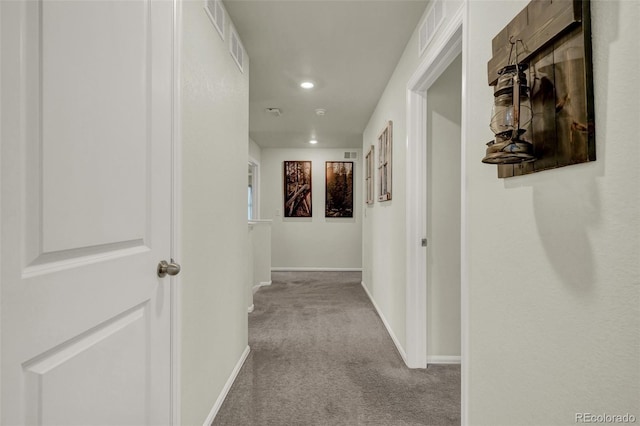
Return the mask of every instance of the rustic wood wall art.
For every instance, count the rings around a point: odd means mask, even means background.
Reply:
[[[508,64],[512,43],[517,41],[522,50],[517,62],[528,65],[526,73],[531,101],[532,117],[528,140],[532,142],[535,161],[498,166],[498,177],[504,178],[596,160],[595,140],[590,5],[589,0],[533,0],[492,40],[493,56],[488,64],[488,83],[495,87],[499,76],[498,71]]]
[[[284,161],[284,217],[312,217],[312,165],[311,161]]]
[[[354,162],[334,162],[326,161],[326,168],[325,201],[325,217],[353,217],[353,180]]]
[[[392,121],[389,121],[378,137],[378,201],[386,201],[391,200],[392,196]]]

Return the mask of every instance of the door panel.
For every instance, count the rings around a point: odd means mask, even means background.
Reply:
[[[141,1],[127,2],[44,1],[42,5],[41,39],[42,111],[43,251],[50,252],[87,247],[126,241],[142,240],[145,236],[147,189],[150,110],[148,103],[151,92],[149,57],[149,3]],[[97,220],[106,226],[93,226]],[[118,22],[118,28],[113,28],[113,22]],[[92,97],[83,96],[92,92]]]
[[[102,419],[105,424],[130,424],[141,425],[147,423],[146,386],[149,376],[145,369],[147,354],[146,336],[148,332],[148,302],[131,311],[119,316],[44,354],[24,364],[27,408],[27,424],[93,425],[96,419]],[[112,410],[113,406],[124,407],[119,410]],[[106,406],[103,401],[111,401]]]
[[[173,4],[169,1],[90,1],[27,0],[0,2],[2,176],[1,318],[2,334],[2,424],[170,424],[170,277],[157,278],[156,263],[170,257],[171,202],[172,71]]]

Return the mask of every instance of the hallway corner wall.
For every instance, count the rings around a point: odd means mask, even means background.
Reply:
[[[313,148],[285,149],[277,148],[263,148],[261,167],[261,219],[273,219],[271,232],[272,250],[272,267],[281,270],[321,270],[360,269],[362,265],[362,196],[363,184],[361,179],[362,159],[362,151],[358,148],[341,149]],[[312,161],[312,218],[291,218],[283,217],[283,161],[306,161]],[[325,218],[325,165],[325,161],[354,161],[353,179],[354,183],[353,218]],[[344,159],[345,151],[358,153],[356,159]]]
[[[245,56],[244,73],[240,72],[229,52],[228,37],[223,41],[209,19],[201,1],[182,1],[181,62],[182,214],[181,223],[182,233],[181,312],[181,425],[201,425],[212,413],[212,407],[217,406],[229,379],[248,346],[246,293],[248,248],[247,229],[247,207],[248,107],[249,65]]]
[[[250,138],[249,139],[249,143],[248,147],[249,153],[249,157],[255,160],[259,163],[261,162],[262,148],[254,141]]]
[[[640,131],[640,79],[638,73],[627,71],[640,69],[640,1],[591,1],[595,114],[596,161],[507,179],[498,179],[495,167],[480,163],[492,134],[488,127],[494,91],[487,84],[486,66],[491,54],[492,38],[529,3],[525,1],[469,1],[467,33],[467,70],[466,176],[468,214],[469,364],[469,425],[565,425],[579,423],[578,413],[640,416],[640,253],[640,152],[637,135]]]

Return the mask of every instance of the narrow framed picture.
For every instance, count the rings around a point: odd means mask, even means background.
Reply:
[[[385,127],[378,137],[378,201],[387,201],[392,199],[392,121],[388,121]]]
[[[325,217],[353,217],[353,182],[354,162],[336,162],[326,161],[325,204]]]
[[[365,162],[366,172],[365,176],[366,196],[366,204],[371,205],[374,203],[375,191],[374,175],[375,161],[375,148],[372,144],[366,158]]]
[[[312,217],[312,165],[311,161],[284,161],[284,217]]]

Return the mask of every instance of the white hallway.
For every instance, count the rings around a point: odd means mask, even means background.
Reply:
[[[296,246],[288,256],[273,249],[274,268],[362,269],[364,283],[408,363],[421,357],[415,353],[415,323],[408,313],[415,298],[407,292],[412,276],[406,263],[413,249],[410,240],[412,177],[414,154],[408,97],[409,87],[458,33],[460,41],[462,80],[461,127],[461,301],[462,425],[575,425],[577,412],[640,416],[640,190],[638,134],[640,130],[640,48],[640,2],[635,0],[591,1],[597,161],[509,179],[497,179],[495,167],[480,163],[491,135],[488,124],[493,94],[486,81],[486,64],[491,55],[491,39],[527,5],[526,1],[463,0],[445,2],[447,13],[434,38],[420,56],[415,28],[353,151],[358,152],[354,222],[327,223],[322,216],[323,194],[313,195],[319,213],[293,231],[322,234],[330,227],[358,242],[330,255],[309,253],[322,261],[312,264]],[[178,277],[151,283],[154,303],[168,308],[163,321],[172,340],[163,341],[157,357],[171,368],[172,376],[147,376],[134,366],[130,372],[162,381],[163,393],[148,396],[169,403],[156,420],[147,412],[133,413],[146,422],[198,425],[211,421],[247,352],[248,259],[250,255],[246,214],[247,159],[251,156],[261,165],[261,218],[272,220],[273,240],[286,241],[285,222],[274,214],[281,202],[266,195],[282,193],[278,170],[283,160],[310,160],[317,164],[339,159],[344,149],[284,149],[255,146],[249,140],[250,51],[241,73],[199,1],[177,1],[160,17],[169,29],[175,24],[174,38],[159,36],[174,51],[145,59],[161,57],[168,72],[152,79],[165,85],[153,95],[167,96],[165,130],[172,138],[162,159],[170,172],[162,181],[174,195],[173,228],[160,252],[150,252],[145,269],[155,274],[156,261],[173,257],[183,266]],[[48,222],[34,223],[33,190],[34,147],[38,147],[31,99],[37,99],[38,75],[43,70],[45,89],[50,69],[39,63],[65,63],[45,55],[38,58],[38,27],[47,34],[60,34],[51,15],[39,20],[35,1],[16,12],[16,2],[3,2],[0,8],[2,59],[1,89],[2,279],[1,307],[2,347],[2,424],[19,424],[55,406],[56,397],[33,406],[30,392],[36,386],[61,396],[64,385],[56,376],[36,384],[30,377],[51,371],[50,357],[65,352],[75,337],[104,324],[134,323],[152,311],[110,294],[111,285],[123,294],[128,290],[111,268],[98,269],[94,295],[79,286],[64,293],[70,318],[77,314],[86,319],[86,330],[51,331],[39,342],[29,327],[63,305],[61,292],[16,296],[20,280],[40,279],[51,271],[40,266],[68,260],[85,247],[120,250],[128,256],[142,256],[135,241],[146,241],[144,220],[128,223],[116,243],[98,233],[72,240],[75,230],[90,223],[66,223],[63,214],[50,216],[73,231],[49,234]],[[363,157],[389,119],[394,122],[393,201],[366,207],[363,201]],[[89,153],[85,164],[119,163],[130,147],[115,143],[100,156]],[[66,93],[44,92],[44,132],[60,128],[47,126],[59,100],[71,102]],[[43,186],[45,206],[58,206],[57,186]],[[93,26],[88,12],[81,23],[69,20],[67,29],[87,31]],[[104,188],[128,182],[128,176],[105,175]],[[45,176],[59,159],[45,146]],[[130,350],[148,357],[154,347],[146,341]],[[23,236],[35,235],[44,228],[45,243],[39,245]],[[124,202],[118,190],[102,194],[110,200]],[[89,362],[74,377],[84,377],[96,366]],[[115,323],[105,306],[119,303]],[[132,184],[125,193],[143,194],[146,189]],[[68,256],[61,258],[47,257],[47,247]],[[152,211],[134,201],[128,207],[133,211]],[[318,167],[314,182],[323,182],[323,167]],[[131,30],[154,28],[130,21]],[[68,178],[68,186],[82,189],[82,183]],[[133,385],[149,390],[149,383],[133,380]],[[82,134],[72,133],[78,145],[82,146]],[[170,198],[160,207],[171,213]],[[147,161],[142,148],[135,160]],[[34,339],[16,350],[17,341]],[[142,101],[131,109],[148,107]],[[81,45],[82,37],[68,37]],[[99,358],[109,367],[109,356]],[[36,287],[50,288],[45,280]]]

